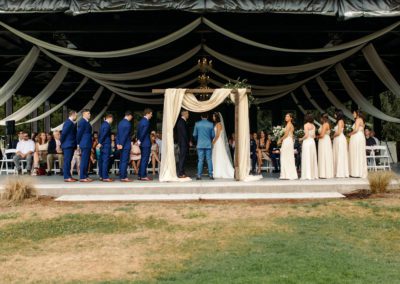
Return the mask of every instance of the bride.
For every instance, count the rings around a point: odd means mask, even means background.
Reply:
[[[213,121],[215,125],[214,129],[215,131],[215,137],[213,141],[212,157],[213,171],[213,176],[216,178],[234,178],[234,169],[232,163],[229,147],[227,136],[226,134],[224,122],[221,113],[215,112],[213,115]]]

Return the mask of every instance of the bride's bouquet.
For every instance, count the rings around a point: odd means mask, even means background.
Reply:
[[[273,141],[278,141],[284,134],[284,128],[282,126],[278,125],[279,126],[274,126],[272,129],[272,138],[275,140]]]

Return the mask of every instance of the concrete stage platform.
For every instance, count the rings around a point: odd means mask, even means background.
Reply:
[[[182,182],[161,183],[157,181],[145,182],[135,180],[133,183],[124,183],[117,181],[110,183],[104,183],[99,181],[95,181],[91,183],[64,183],[61,176],[55,176],[45,177],[29,177],[41,196],[45,196],[58,197],[68,195],[138,195],[142,194],[146,195],[197,194],[250,194],[293,193],[338,193],[345,194],[360,190],[370,189],[367,179],[358,179],[354,178],[342,179],[323,179],[310,181],[296,180],[292,181],[284,180],[280,180],[275,177],[266,177],[260,181],[250,182],[237,182],[233,180],[221,180],[217,179],[213,181],[207,180],[206,178],[200,181]],[[15,176],[3,176],[0,176],[0,190],[4,189],[4,184],[7,178],[15,178]]]

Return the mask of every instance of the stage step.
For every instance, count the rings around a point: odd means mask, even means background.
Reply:
[[[57,198],[56,201],[71,202],[82,202],[105,201],[185,201],[216,200],[276,200],[299,199],[323,199],[344,198],[345,196],[338,192],[297,192],[295,193],[234,193],[200,194],[104,194],[100,195],[96,194],[86,195],[63,195]]]

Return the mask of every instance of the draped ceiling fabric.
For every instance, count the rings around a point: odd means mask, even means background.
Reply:
[[[1,87],[0,92],[0,107],[9,99],[10,99],[19,88],[25,80],[29,74],[37,60],[40,52],[37,47],[32,47],[30,51],[20,64],[14,73],[8,81]]]
[[[106,104],[103,108],[94,119],[90,121],[91,125],[94,125],[97,121],[103,117],[108,108],[111,104],[115,97],[115,94],[112,94]]]
[[[345,70],[339,62],[335,68],[338,76],[341,82],[349,95],[358,105],[361,109],[373,116],[382,120],[390,122],[400,123],[400,119],[395,117],[390,116],[384,113],[374,106],[365,98],[354,84]]]
[[[102,86],[100,86],[95,93],[92,98],[88,102],[78,113],[78,121],[81,117],[81,114],[84,109],[92,109],[100,97],[103,91],[104,91],[104,87]],[[51,129],[52,131],[59,130],[61,131],[63,126],[63,123]]]
[[[137,54],[152,50],[168,44],[184,36],[194,30],[201,22],[201,18],[195,20],[191,23],[175,32],[169,35],[154,41],[138,46],[120,50],[99,52],[82,51],[63,47],[52,44],[33,37],[27,34],[17,30],[6,24],[0,21],[0,25],[15,35],[33,44],[38,46],[55,52],[76,56],[94,58],[112,58],[128,56]]]
[[[56,74],[46,86],[38,95],[27,104],[21,108],[4,119],[0,120],[0,125],[5,125],[7,120],[13,120],[18,121],[24,118],[31,113],[47,100],[57,89],[61,84],[66,76],[68,72],[68,68],[62,65]]]
[[[167,62],[145,69],[126,73],[108,74],[91,71],[73,64],[65,60],[64,60],[43,48],[40,48],[42,52],[54,60],[63,65],[71,69],[88,77],[93,79],[106,80],[113,80],[118,81],[131,80],[144,78],[161,73],[170,69],[186,61],[191,58],[195,55],[201,50],[201,46],[199,45],[178,57]]]
[[[249,175],[250,169],[250,155],[249,118],[248,113],[249,109],[248,104],[248,98],[246,93],[246,89],[238,89],[239,95],[239,102],[235,102],[235,97],[231,89],[216,89],[211,96],[209,100],[205,101],[198,101],[194,95],[186,92],[186,89],[167,89],[165,95],[162,128],[163,135],[162,146],[162,157],[160,169],[160,175],[159,179],[161,182],[174,181],[179,181],[176,174],[176,165],[174,152],[173,129],[180,112],[181,108],[194,112],[205,112],[213,109],[222,103],[229,96],[232,101],[238,104],[239,109],[238,126],[238,141],[239,147],[237,147],[239,163],[238,177],[240,181],[245,181],[258,179],[258,177],[253,177]]]
[[[307,112],[299,102],[297,98],[296,97],[292,91],[291,95],[292,99],[301,112],[305,115],[307,114]],[[314,124],[320,127],[321,125],[318,121],[314,120]]]
[[[227,56],[216,51],[205,45],[204,50],[212,56],[218,59],[227,64],[239,69],[254,73],[269,75],[282,75],[291,74],[309,71],[332,65],[341,61],[349,57],[354,54],[361,49],[363,45],[358,46],[337,55],[332,56],[322,60],[316,61],[309,63],[291,66],[269,66],[261,65],[250,63],[234,58]]]
[[[53,107],[49,110],[40,115],[23,122],[17,123],[17,125],[25,124],[37,121],[43,119],[47,117],[67,103],[76,93],[78,93],[81,88],[87,83],[88,79],[87,77],[84,77],[81,82],[75,90],[68,96],[62,101],[60,103]]]
[[[352,113],[350,110],[348,110],[346,106],[340,102],[340,101],[333,93],[328,87],[324,81],[319,75],[316,79],[317,82],[321,89],[324,93],[325,95],[332,104],[333,105],[338,109],[342,110],[343,113],[348,119],[353,120],[354,120]]]
[[[7,13],[62,12],[69,14],[76,15],[88,13],[128,11],[171,10],[179,10],[198,13],[213,12],[256,13],[280,13],[303,14],[315,14],[329,16],[336,16],[340,18],[371,17],[391,17],[399,15],[398,1],[389,0],[372,1],[358,0],[324,0],[258,1],[252,1],[232,0],[228,1],[212,0],[183,0],[179,1],[161,0],[156,1],[150,0],[120,0],[116,1],[94,0],[44,0],[40,1],[34,0],[27,0],[23,1],[0,1],[0,12]]]
[[[364,56],[371,68],[378,77],[387,88],[393,93],[400,97],[400,86],[397,81],[390,72],[376,51],[372,43],[366,46],[366,47],[362,49]]]
[[[221,27],[209,20],[203,17],[203,23],[214,30],[230,38],[248,45],[268,50],[283,52],[298,53],[318,53],[338,51],[346,49],[355,47],[368,42],[377,38],[391,31],[400,25],[400,21],[397,22],[385,28],[375,32],[371,34],[349,42],[336,45],[335,46],[319,48],[309,49],[296,49],[284,48],[265,44],[261,43],[251,40],[229,31]]]
[[[326,111],[320,107],[318,103],[313,99],[306,85],[303,85],[302,87],[302,91],[303,91],[307,98],[314,107],[317,110],[322,114],[326,113]],[[336,122],[336,119],[335,119],[329,115],[329,120],[333,121],[331,122]]]

